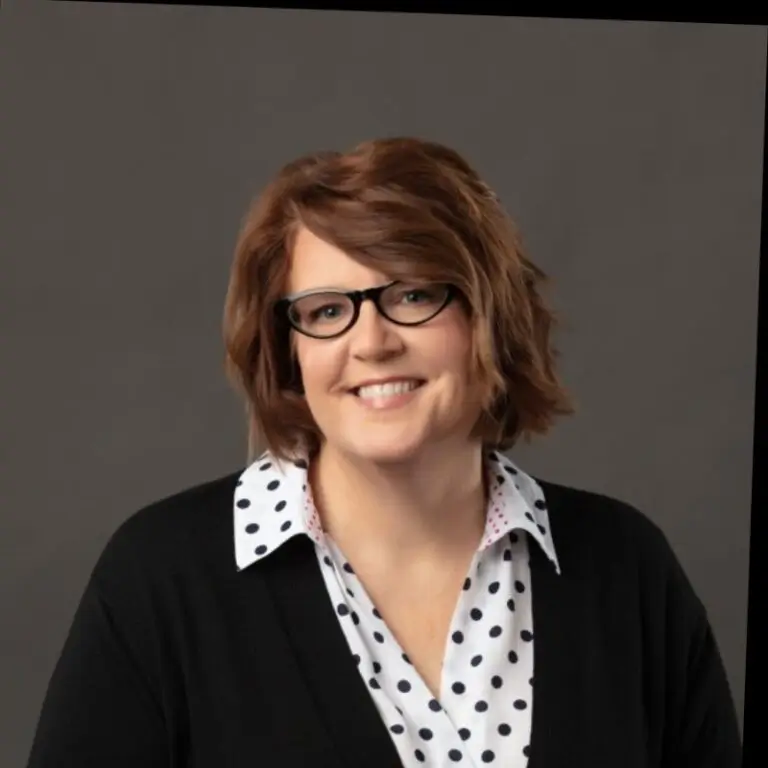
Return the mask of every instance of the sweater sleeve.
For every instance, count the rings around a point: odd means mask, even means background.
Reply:
[[[121,565],[126,559],[119,554],[123,537],[121,532],[105,549],[84,590],[46,692],[33,741],[27,768],[83,768],[107,766],[111,768],[169,768],[169,751],[162,708],[146,659],[140,649],[148,646],[146,615],[139,610],[141,603],[135,572]],[[110,589],[110,584],[120,584],[119,590]]]
[[[663,558],[666,562],[666,610],[667,704],[664,728],[664,768],[740,768],[742,763],[740,734],[733,700],[722,658],[705,607],[695,592],[681,565],[665,538]]]

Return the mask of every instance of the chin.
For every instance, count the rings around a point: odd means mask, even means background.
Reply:
[[[419,436],[403,436],[399,439],[382,435],[378,440],[374,434],[368,434],[363,441],[353,440],[342,441],[339,445],[345,453],[355,459],[383,465],[404,463],[414,459],[428,447],[428,441]]]

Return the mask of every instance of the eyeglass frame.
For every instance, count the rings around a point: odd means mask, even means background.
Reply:
[[[371,300],[381,316],[396,325],[404,327],[415,327],[425,324],[441,313],[452,301],[458,294],[458,288],[452,283],[438,283],[446,288],[446,296],[440,307],[431,315],[423,320],[415,322],[404,322],[395,320],[388,316],[381,305],[381,296],[387,289],[405,281],[395,280],[387,284],[362,290],[343,291],[330,289],[312,289],[283,297],[276,302],[275,310],[292,328],[308,337],[323,340],[337,338],[351,329],[356,323],[359,318],[361,307],[364,301]],[[352,302],[353,308],[352,317],[348,325],[342,330],[333,334],[320,336],[309,333],[293,322],[290,315],[290,308],[295,301],[305,297],[319,294],[333,294],[346,297]]]

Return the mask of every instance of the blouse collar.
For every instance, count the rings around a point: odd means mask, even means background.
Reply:
[[[242,570],[268,556],[293,536],[299,535],[308,536],[314,543],[326,546],[325,537],[313,499],[308,476],[308,463],[306,457],[300,457],[291,462],[278,461],[270,452],[266,452],[242,472],[237,482],[234,497],[234,546],[237,569]],[[551,531],[546,501],[540,485],[507,456],[497,451],[487,451],[485,469],[488,474],[489,492],[485,529],[478,548],[480,553],[502,538],[517,530],[525,531],[538,544],[560,575],[560,568]]]

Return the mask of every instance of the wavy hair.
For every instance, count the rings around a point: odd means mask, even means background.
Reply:
[[[555,371],[556,352],[551,337],[557,318],[544,301],[541,290],[549,277],[527,258],[518,229],[496,196],[462,156],[445,145],[406,136],[365,141],[345,153],[332,151],[309,153],[285,165],[250,206],[238,235],[223,312],[226,376],[245,401],[249,464],[266,447],[279,459],[292,460],[299,450],[315,453],[322,437],[302,395],[301,376],[293,351],[291,330],[280,322],[273,308],[286,287],[293,239],[301,226],[345,252],[352,258],[395,279],[419,278],[454,283],[472,322],[472,374],[484,383],[487,397],[474,433],[485,445],[504,451],[521,439],[548,432],[557,416],[574,414],[574,404]]]

